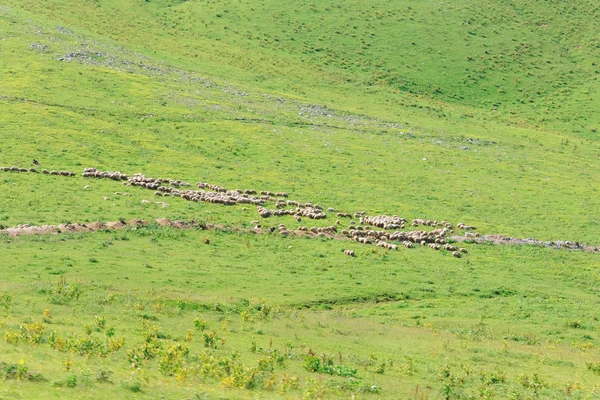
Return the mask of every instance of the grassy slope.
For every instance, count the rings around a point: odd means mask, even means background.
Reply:
[[[441,120],[431,119],[429,130],[404,124],[402,120],[415,118],[421,126],[426,115],[398,109],[403,119],[381,120],[333,109],[321,116],[307,111],[308,100],[279,103],[275,93],[266,96],[238,87],[215,85],[196,75],[162,66],[158,61],[91,40],[83,49],[100,56],[91,64],[56,62],[57,57],[81,51],[83,39],[28,25],[22,17],[14,17],[17,22],[7,33],[5,54],[26,54],[27,69],[18,69],[22,59],[7,56],[3,90],[7,106],[1,110],[5,143],[2,156],[5,164],[27,164],[31,158],[39,158],[50,168],[80,169],[91,165],[130,173],[140,171],[153,175],[164,174],[193,181],[206,180],[232,187],[240,186],[292,191],[296,197],[343,208],[364,209],[372,213],[393,212],[412,217],[463,219],[492,232],[552,239],[561,238],[594,242],[598,236],[597,156],[598,142],[551,135],[544,132],[509,128],[491,122],[484,127],[478,122],[453,123],[442,129],[437,127]],[[29,211],[4,213],[8,224],[50,222],[96,217],[52,198],[44,200],[60,215],[36,216]],[[140,211],[129,203],[126,209],[103,210],[102,217],[132,216]],[[32,43],[48,43],[47,54],[25,49]],[[121,64],[125,61],[157,67],[157,71]],[[483,140],[478,145],[466,141],[467,136]],[[95,192],[97,204],[105,193]],[[2,177],[12,183],[17,177]],[[8,198],[18,198],[18,192],[13,192]],[[519,212],[504,212],[519,207]],[[53,181],[41,180],[40,186]],[[37,192],[43,197],[48,190]]]
[[[559,12],[551,7],[496,4],[488,14],[478,3],[441,8],[431,3],[356,3],[291,6],[276,2],[127,2],[96,1],[85,4],[57,0],[52,2],[6,1],[0,11],[0,103],[0,164],[28,165],[35,156],[48,168],[79,170],[86,166],[217,183],[223,186],[288,191],[295,198],[342,209],[461,221],[478,226],[482,232],[596,243],[600,234],[598,179],[600,149],[593,130],[598,122],[592,110],[598,105],[593,24],[598,15],[592,2],[580,2]],[[2,250],[3,290],[15,299],[0,320],[0,327],[16,331],[20,323],[38,322],[45,307],[55,315],[51,327],[84,338],[84,328],[101,312],[126,340],[128,350],[140,341],[137,304],[165,303],[169,311],[154,312],[173,338],[181,339],[198,313],[217,329],[225,317],[236,327],[219,357],[238,350],[250,366],[260,357],[249,352],[253,331],[266,330],[280,350],[292,339],[299,358],[310,347],[318,353],[353,355],[346,363],[360,368],[362,380],[384,386],[383,397],[414,391],[417,384],[435,399],[448,383],[456,393],[483,395],[479,374],[501,368],[508,378],[494,389],[499,397],[532,395],[532,386],[520,383],[519,376],[537,368],[548,384],[543,397],[560,397],[568,385],[580,396],[595,394],[594,375],[585,368],[585,361],[597,361],[597,256],[533,249],[473,248],[468,259],[457,260],[424,250],[384,254],[362,248],[352,267],[340,254],[340,243],[193,233],[158,233],[153,240],[131,235],[129,242],[112,233],[78,236],[65,241],[54,238],[7,240]],[[0,224],[75,222],[137,218],[198,218],[206,221],[248,226],[255,212],[168,200],[168,208],[140,203],[151,193],[129,188],[130,198],[112,195],[122,187],[109,182],[2,173]],[[105,390],[126,398],[131,381],[140,381],[148,397],[159,385],[167,397],[215,391],[226,397],[247,396],[196,376],[183,385],[159,373],[156,363],[148,362],[132,379],[123,351],[106,359],[71,357],[48,348],[0,343],[7,362],[22,359],[58,384],[74,373],[87,396],[96,397]],[[240,327],[240,301],[261,296],[274,306],[341,302],[334,310],[291,315]],[[56,305],[50,292],[61,274],[83,286],[83,298]],[[228,313],[175,308],[180,297],[194,304],[224,303]],[[49,383],[14,385],[9,381],[5,394],[47,392]],[[113,370],[122,386],[93,383],[99,368]],[[302,375],[302,387],[290,396],[301,396],[308,375],[293,357],[285,371]],[[408,295],[410,299],[375,305],[369,301],[386,294]],[[372,372],[387,356],[396,361],[382,377]],[[112,291],[122,297],[112,306],[93,306]],[[210,252],[197,243],[201,235],[211,238]],[[191,352],[201,352],[200,333],[196,333]],[[455,379],[438,378],[446,363]],[[70,374],[60,363],[72,358],[75,368]],[[372,331],[388,332],[374,343],[369,340]],[[409,373],[407,357],[414,361],[416,372]],[[257,334],[259,345],[266,348],[269,342]],[[70,62],[56,60],[74,53]],[[366,361],[373,352],[379,361]],[[363,296],[367,302],[349,300]]]
[[[576,399],[595,392],[595,376],[585,368],[585,362],[597,360],[596,337],[598,326],[594,260],[584,254],[531,248],[470,247],[472,255],[467,261],[444,256],[433,266],[429,250],[423,249],[393,253],[358,248],[359,258],[349,261],[338,256],[340,245],[334,241],[253,236],[214,232],[176,231],[161,229],[5,240],[1,250],[6,256],[2,292],[14,296],[2,312],[2,329],[9,332],[19,332],[19,325],[45,320],[46,336],[82,338],[91,337],[103,342],[106,329],[115,328],[115,338],[125,338],[126,350],[143,343],[144,319],[159,329],[165,347],[177,341],[189,347],[193,355],[204,352],[202,333],[194,328],[194,318],[201,317],[227,341],[212,352],[221,359],[237,351],[248,366],[254,366],[270,347],[289,353],[284,367],[275,367],[275,374],[299,374],[304,382],[310,375],[301,368],[302,358],[309,348],[358,369],[360,381],[383,387],[382,397],[408,397],[418,384],[426,395],[436,398],[447,384],[455,395],[475,395],[482,388],[494,392],[499,398],[531,396],[533,388],[522,384],[520,376],[536,372],[544,379],[540,394],[543,398],[561,398],[565,387],[571,386]],[[141,382],[140,398],[153,397],[158,389],[164,396],[221,392],[218,379],[195,372],[182,384],[158,371],[158,361],[144,360],[138,370],[129,368],[125,349],[105,357],[80,357],[75,350],[55,351],[46,343],[35,345],[22,338],[19,345],[0,343],[7,360],[23,359],[30,370],[43,373],[56,386],[65,392],[93,398],[108,389],[116,396],[126,396],[132,382]],[[324,311],[295,309],[272,310],[267,318],[247,303],[271,305],[324,305]],[[78,285],[82,294],[76,299],[63,298],[55,292],[62,275],[69,276],[69,285]],[[31,393],[31,389],[49,390],[46,382],[17,386],[8,381],[1,394]],[[338,387],[345,379],[323,378],[330,397],[346,393]],[[95,382],[99,370],[112,371],[112,385]],[[66,382],[74,376],[79,380],[76,391],[71,391]],[[403,300],[374,304],[370,301],[395,296]],[[447,366],[455,382],[439,378]],[[486,385],[485,374],[497,377],[503,381]],[[191,328],[194,338],[188,343],[182,337]],[[224,397],[237,397],[242,394],[227,389]],[[382,363],[388,369],[382,374],[373,374]],[[97,316],[106,319],[104,328],[96,325]],[[303,391],[293,390],[287,396],[298,397]],[[261,397],[279,396],[278,392],[266,392]],[[253,341],[263,351],[251,352]],[[202,244],[201,238],[210,239],[210,245]],[[64,360],[73,363],[66,371]],[[61,256],[48,258],[49,251]],[[193,371],[193,360],[185,365]],[[51,317],[41,316],[47,308]]]
[[[31,1],[17,2],[18,6],[56,24],[61,23],[78,31],[92,32],[189,69],[248,82],[255,86],[290,92],[318,94],[327,102],[340,101],[356,107],[351,95],[356,88],[382,90],[376,98],[378,113],[383,107],[389,115],[397,112],[396,108],[384,107],[385,102],[405,102],[400,93],[412,93],[483,110],[492,110],[506,117],[514,114],[516,120],[528,120],[540,126],[557,126],[578,132],[585,137],[594,137],[590,129],[597,129],[598,120],[594,112],[598,105],[597,79],[599,50],[595,41],[593,27],[598,16],[598,5],[592,1],[579,1],[575,4],[555,5],[532,5],[528,2],[498,2],[493,5],[476,2],[439,3],[375,1],[366,6],[358,2],[324,2],[294,5],[271,1],[251,2],[132,2],[126,5],[109,1],[92,2],[83,12],[70,1],[57,1],[48,6]],[[332,87],[344,97],[340,100]],[[147,40],[147,33],[152,33],[152,41]]]

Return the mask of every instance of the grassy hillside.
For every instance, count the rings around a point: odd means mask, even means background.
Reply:
[[[469,247],[473,255],[466,261],[443,256],[433,265],[429,249],[393,253],[361,249],[356,260],[339,257],[339,244],[329,240],[240,235],[223,232],[174,231],[167,228],[150,228],[146,230],[4,240],[2,245],[4,278],[2,303],[3,357],[51,381],[21,383],[9,378],[0,391],[6,397],[52,391],[58,399],[66,396],[98,398],[108,392],[119,397],[155,398],[158,393],[166,397],[225,397],[343,398],[352,395],[364,398],[438,398],[448,391],[451,398],[563,398],[567,389],[575,399],[597,394],[595,368],[597,361],[597,292],[595,260],[588,255],[530,248]],[[352,379],[308,372],[304,367],[309,352],[355,371]],[[224,364],[237,359],[247,370],[229,373]],[[286,388],[286,379],[298,375],[300,386]],[[252,391],[245,395],[235,390],[238,385]],[[188,356],[175,350],[178,345],[187,350]]]
[[[160,218],[193,220],[225,227],[218,231],[184,230],[161,227],[13,238],[3,234],[0,244],[0,398],[101,398],[261,398],[595,398],[599,396],[598,254],[528,246],[466,245],[469,254],[459,259],[421,247],[394,251],[331,239],[242,234],[259,217],[254,208],[159,198],[149,190],[78,176],[86,167],[217,184],[225,187],[288,192],[291,198],[343,211],[464,222],[487,234],[600,244],[600,143],[598,133],[598,6],[590,0],[559,4],[548,2],[347,2],[203,1],[5,0],[0,3],[0,166],[30,167],[34,157],[43,169],[77,171],[76,177],[0,171],[0,227]],[[290,216],[260,220],[265,227],[300,225]],[[337,217],[331,212],[326,220],[302,220],[308,226],[333,225]],[[344,257],[344,248],[356,250],[357,258]]]
[[[270,1],[251,2],[197,1],[135,1],[125,5],[111,0],[98,0],[82,6],[79,2],[56,0],[42,4],[34,1],[5,2],[52,26],[58,24],[66,26],[77,34],[99,36],[188,69],[247,83],[253,86],[289,93],[319,95],[328,103],[340,102],[356,107],[355,90],[376,92],[373,101],[393,115],[398,104],[407,105],[406,93],[489,112],[506,120],[574,132],[585,138],[593,138],[599,121],[594,111],[599,105],[597,77],[600,71],[597,61],[600,55],[594,27],[599,17],[598,5],[591,0],[565,4],[518,2],[460,2],[451,3],[373,1],[366,4],[356,1],[295,4]]]

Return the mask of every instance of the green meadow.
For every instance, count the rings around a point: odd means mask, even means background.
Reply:
[[[0,166],[33,167],[77,172],[74,177],[0,171],[0,227],[165,218],[219,225],[218,230],[180,229],[151,225],[93,232],[0,238],[0,398],[257,399],[267,398],[464,399],[600,399],[600,257],[598,253],[530,246],[464,243],[468,253],[461,258],[425,247],[392,251],[341,239],[247,233],[260,218],[253,206],[189,202],[113,181],[80,177],[85,168],[217,184],[230,189],[287,192],[292,199],[342,211],[459,222],[477,227],[477,232],[551,241],[566,240],[600,246],[600,106],[598,21],[600,9],[595,2],[460,1],[456,2],[372,1],[313,2],[190,0],[84,0],[0,0]],[[338,217],[329,212],[326,220],[295,220],[290,216],[261,219],[262,227],[332,226]],[[343,254],[344,248],[356,251],[354,259]]]

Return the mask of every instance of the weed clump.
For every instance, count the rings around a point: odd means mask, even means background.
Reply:
[[[82,292],[80,288],[75,284],[69,284],[63,275],[58,281],[52,291],[50,302],[54,304],[63,304],[67,303],[72,300],[78,300]]]
[[[586,362],[586,369],[590,371],[597,375],[600,375],[600,362],[593,362],[590,361]]]
[[[27,366],[22,362],[17,364],[2,362],[0,362],[0,379],[9,380],[25,381],[36,382],[43,381],[46,379],[39,373],[29,371]]]
[[[307,355],[304,360],[303,368],[309,372],[316,372],[323,373],[345,377],[356,377],[357,369],[342,365],[337,365],[330,359],[326,357],[321,358],[315,355]]]

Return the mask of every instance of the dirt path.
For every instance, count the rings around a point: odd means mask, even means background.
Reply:
[[[162,218],[150,221],[142,220],[104,222],[95,222],[87,224],[66,224],[37,226],[29,225],[21,225],[14,227],[0,230],[0,235],[6,234],[10,237],[15,237],[33,235],[72,233],[94,232],[102,230],[114,230],[139,227],[148,226],[154,223],[164,227],[170,227],[178,229],[223,230],[231,231],[246,234],[264,234],[269,233],[280,234],[276,229],[270,230],[271,229],[232,227],[216,224],[201,224],[196,221],[170,220],[166,218]],[[316,237],[318,235],[310,231],[290,230],[285,235]],[[332,234],[323,234],[328,237],[338,239],[350,239],[342,235]]]
[[[327,217],[323,207],[309,203],[302,203],[287,199],[288,195],[282,192],[278,193],[263,191],[258,195],[256,190],[228,190],[220,186],[206,183],[196,183],[197,187],[206,190],[195,190],[183,189],[192,185],[183,181],[163,178],[148,178],[141,174],[130,176],[119,172],[99,171],[94,168],[85,168],[83,178],[111,179],[128,186],[137,186],[154,191],[157,196],[173,196],[190,201],[203,201],[227,205],[242,204],[258,205],[259,217],[294,215],[299,219],[319,219]],[[154,221],[131,220],[127,222],[123,220],[111,222],[96,222],[88,224],[66,224],[37,226],[21,225],[12,228],[0,229],[0,235],[6,234],[10,237],[29,235],[71,233],[121,229],[129,227],[143,226],[155,223],[180,229],[226,230],[248,234],[261,234],[270,233],[288,236],[326,237],[341,240],[352,240],[349,234],[338,234],[335,229],[319,233],[303,230],[294,230],[271,228],[254,228],[230,227],[216,224],[210,225],[202,225],[195,221],[171,221],[167,219],[158,219]],[[530,238],[521,239],[497,235],[485,235],[476,237],[458,236],[445,237],[445,232],[438,237],[443,244],[445,240],[457,242],[483,243],[487,242],[499,245],[531,245],[551,248],[575,250],[590,252],[600,252],[599,246],[590,246],[568,241],[542,241]],[[454,230],[454,226],[443,221],[439,224],[428,220],[414,219],[411,225],[416,228],[420,225],[444,226]],[[363,220],[364,212],[348,213],[341,213],[332,208],[327,208],[328,212],[335,213],[340,218],[353,218]],[[70,177],[76,176],[75,172],[42,170],[42,174]],[[25,172],[38,173],[34,168],[27,169],[14,167],[0,167],[0,171],[13,172]],[[373,224],[380,226],[372,222],[365,222],[366,227],[357,227],[363,232],[367,229],[378,229],[368,226]],[[261,205],[271,202],[275,204],[276,209],[267,209]],[[476,228],[456,223],[457,228],[468,230]],[[294,205],[295,209],[283,210],[287,207]],[[380,216],[389,219],[398,217]],[[386,230],[399,228],[390,226]],[[403,222],[399,229],[405,228]],[[413,242],[419,242],[413,238]],[[341,225],[339,221],[336,225]]]
[[[6,234],[10,237],[16,237],[30,235],[94,232],[102,230],[114,230],[147,226],[155,223],[161,226],[179,229],[222,230],[227,230],[244,234],[264,234],[271,233],[281,235],[275,228],[270,229],[233,227],[216,224],[201,224],[196,221],[170,220],[165,218],[150,221],[140,220],[104,222],[95,222],[87,224],[66,224],[37,226],[23,225],[0,230],[0,235]],[[461,236],[448,236],[449,241],[458,242],[469,242],[479,244],[487,242],[497,245],[529,245],[560,249],[576,250],[595,253],[600,252],[600,247],[583,245],[577,242],[561,241],[540,241],[536,239],[528,238],[524,239],[508,237],[500,235],[485,235],[480,237],[472,238]],[[287,230],[285,235],[315,237],[319,235],[309,231]],[[339,240],[352,240],[351,238],[340,234],[322,233],[322,236]]]
[[[450,236],[449,239],[458,242],[471,242],[480,244],[485,242],[489,242],[498,245],[531,245],[552,248],[559,249],[580,250],[588,252],[600,252],[600,246],[588,246],[577,242],[563,241],[542,241],[531,238],[516,238],[499,235],[484,235],[479,237],[471,238],[463,236]]]

